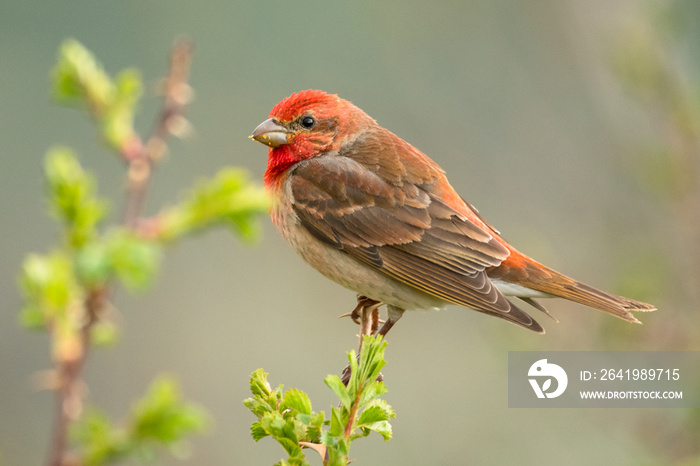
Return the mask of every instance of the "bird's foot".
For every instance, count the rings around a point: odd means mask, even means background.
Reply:
[[[357,297],[357,305],[351,312],[340,315],[339,318],[350,317],[357,325],[362,325],[362,317],[363,313],[366,310],[370,312],[377,310],[383,303],[358,294]],[[378,312],[373,312],[376,316],[376,321],[374,324],[375,328],[377,324],[385,322],[378,318]]]

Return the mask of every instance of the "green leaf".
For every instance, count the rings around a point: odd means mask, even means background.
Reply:
[[[78,248],[82,246],[89,240],[95,237],[97,233],[96,228],[99,222],[104,218],[107,208],[106,202],[97,198],[95,192],[95,184],[93,176],[83,170],[72,151],[67,148],[56,147],[51,149],[48,153],[45,160],[45,175],[48,188],[48,195],[51,215],[63,223],[66,228],[69,245]]]
[[[251,435],[252,437],[256,442],[265,437],[269,436],[270,434],[264,429],[259,421],[252,423],[251,430]]]
[[[322,432],[319,439],[320,443],[330,448],[336,445],[337,445],[338,440],[338,436],[334,436],[330,434],[331,433],[327,430]]]
[[[23,272],[20,280],[25,299],[25,305],[21,313],[20,321],[30,323],[36,328],[41,325],[52,328],[52,356],[57,361],[73,360],[81,355],[80,333],[85,319],[84,292],[78,285],[73,270],[73,265],[70,256],[58,250],[47,256],[31,255],[26,258],[23,267]]]
[[[295,436],[288,437],[281,434],[274,436],[277,441],[285,450],[291,457],[301,451],[301,449],[298,445],[298,442]]]
[[[243,402],[261,421],[252,425],[251,434],[255,440],[271,435],[282,445],[290,456],[288,460],[278,464],[306,464],[298,442],[309,442],[325,446],[327,455],[324,465],[347,465],[350,442],[376,431],[386,440],[391,439],[392,431],[388,420],[395,415],[393,409],[379,397],[386,392],[386,385],[375,380],[384,364],[384,351],[387,343],[371,337],[364,340],[362,355],[358,361],[353,350],[348,353],[352,372],[350,385],[345,388],[339,376],[329,375],[323,381],[341,401],[341,406],[331,408],[330,420],[326,422],[324,413],[313,413],[310,398],[303,392],[293,388],[283,394],[281,386],[273,392],[267,382],[267,374],[260,369],[251,375],[251,389],[255,396]],[[353,424],[349,425],[352,414]]]
[[[385,441],[389,441],[393,436],[391,424],[387,421],[380,421],[363,427],[378,433],[382,436]]]
[[[46,324],[46,320],[44,314],[40,308],[34,305],[27,303],[22,309],[19,316],[19,324],[24,328],[30,330],[41,330],[45,328]]]
[[[23,263],[21,281],[22,287],[26,298],[41,304],[45,304],[57,308],[65,306],[69,301],[73,282],[70,259],[62,253],[55,252],[48,256],[43,256],[36,254],[30,254]]]
[[[352,398],[359,392],[362,393],[366,384],[375,381],[385,363],[384,356],[384,351],[386,347],[386,343],[383,339],[368,335],[366,335],[363,340],[361,352],[359,359],[356,355],[355,351],[351,351],[348,355],[350,370],[350,378],[348,382],[347,390]]]
[[[267,213],[270,201],[264,189],[250,182],[248,173],[239,169],[222,169],[212,180],[200,181],[178,206],[165,210],[159,217],[159,223],[161,238],[167,240],[199,232],[214,225],[225,225],[230,227],[243,239],[249,240],[257,236],[259,228],[258,219]]]
[[[392,435],[392,429],[388,420],[395,416],[395,412],[386,401],[377,399],[373,401],[364,409],[359,418],[356,426],[364,431],[362,437],[367,435],[372,431],[379,433],[386,441],[390,440]]]
[[[337,445],[333,448],[328,449],[329,458],[328,465],[341,466],[346,466],[348,463],[348,457],[350,442],[339,438]]]
[[[102,320],[95,323],[90,330],[91,342],[96,346],[107,346],[115,344],[119,335],[119,328],[112,322]]]
[[[366,425],[381,421],[385,421],[389,419],[389,415],[386,410],[379,406],[373,406],[363,410],[357,422],[357,427],[365,426]]]
[[[151,239],[142,238],[130,230],[121,228],[113,231],[98,240],[92,241],[79,250],[76,257],[76,270],[83,283],[90,287],[100,287],[115,276],[131,291],[139,291],[144,289],[151,283],[157,272],[161,256],[161,246]]]
[[[341,402],[346,409],[350,409],[353,401],[348,392],[348,390],[337,375],[328,375],[324,380],[325,384],[334,392]]]
[[[383,395],[387,392],[387,388],[385,384],[381,382],[377,382],[376,380],[372,380],[366,384],[362,392],[359,402],[360,406],[365,406],[373,400]]]
[[[206,418],[201,409],[183,402],[176,383],[169,378],[161,377],[154,382],[146,396],[134,406],[128,428],[115,427],[103,413],[93,409],[87,411],[72,430],[72,435],[79,445],[81,464],[92,465],[101,465],[131,458],[137,458],[143,461],[153,461],[155,454],[155,447],[160,445],[168,448],[171,452],[178,453],[185,445],[185,435],[202,431]]]
[[[347,385],[347,389],[353,398],[356,393],[361,390],[361,376],[358,363],[359,363],[356,353],[353,349],[351,352],[347,353],[350,369],[350,377]],[[345,407],[349,409],[349,405]]]
[[[280,413],[275,411],[275,412],[266,413],[260,420],[260,424],[264,430],[274,437],[287,452],[290,456],[301,450],[298,444],[299,440],[296,434],[293,421],[287,421],[283,419]]]
[[[67,312],[69,305],[82,302],[82,293],[77,284],[73,271],[73,266],[69,256],[61,252],[54,252],[47,256],[32,254],[28,256],[23,263],[20,283],[25,300],[25,304],[20,317],[22,323],[37,328],[51,322],[64,332],[69,331],[73,322],[77,328],[82,320],[82,315]],[[77,304],[72,310],[80,311],[81,307]]]
[[[103,137],[110,146],[121,149],[136,137],[133,127],[133,122],[136,106],[142,94],[142,81],[138,70],[130,69],[122,71],[113,82],[90,52],[76,40],[71,39],[64,42],[60,49],[58,63],[53,72],[53,94],[59,103],[85,108],[99,122]]]
[[[117,276],[129,290],[143,290],[148,286],[156,274],[161,257],[161,247],[152,240],[141,238],[130,230],[122,229],[116,231],[106,239],[112,268]]]
[[[306,424],[300,420],[295,416],[291,418],[288,418],[288,422],[292,424],[294,431],[295,435],[299,442],[302,441],[308,441],[307,428]]]
[[[266,414],[272,412],[278,412],[280,401],[282,397],[282,385],[278,386],[275,390],[272,390],[267,380],[267,374],[262,369],[258,369],[251,374],[250,379],[250,389],[254,396],[243,401],[243,403],[254,415],[260,419]]]
[[[307,394],[300,390],[296,389],[289,389],[284,395],[282,402],[281,409],[290,408],[300,413],[310,415],[312,411],[312,407],[311,402]]]
[[[387,343],[383,338],[366,335],[363,340],[362,350],[360,356],[360,360],[361,372],[358,378],[363,381],[374,380],[378,377],[382,368],[386,363],[384,355]]]
[[[61,103],[78,106],[85,106],[98,115],[113,102],[115,91],[114,85],[95,58],[84,46],[74,39],[67,39],[62,45],[59,51],[58,63],[53,71],[53,92],[56,99]]]
[[[124,431],[113,426],[109,419],[101,412],[93,408],[87,410],[79,420],[71,429],[71,437],[82,447],[81,456],[84,465],[95,466],[118,461],[124,459],[133,453],[133,446],[129,441]]]
[[[300,449],[292,455],[291,454],[287,462],[283,460],[281,464],[287,464],[290,466],[309,466],[309,464],[306,460],[305,456],[302,450]]]
[[[321,430],[324,424],[325,418],[325,414],[323,411],[318,413],[312,414],[308,423],[306,423],[307,427],[307,441],[315,443],[319,443],[320,441]]]
[[[182,441],[186,435],[203,431],[206,421],[206,416],[202,408],[183,402],[178,385],[172,378],[162,376],[153,382],[144,398],[135,405],[132,411],[132,417],[130,431],[132,437],[138,441],[153,440],[166,445],[174,445]]]
[[[127,69],[120,72],[116,77],[115,81],[117,100],[133,106],[138,102],[142,95],[143,91],[142,79],[140,71],[136,69]]]
[[[265,373],[262,368],[253,372],[250,377],[250,389],[253,395],[265,397],[271,394],[272,392],[271,388],[267,380],[268,373]]]
[[[334,407],[331,412],[331,418],[329,434],[335,437],[340,437],[344,432],[345,427],[347,423],[347,416],[348,415],[344,416],[342,410]]]
[[[76,255],[75,264],[76,272],[82,283],[92,288],[96,288],[107,282],[112,275],[113,269],[112,258],[108,246],[105,241],[92,241],[80,249]]]
[[[122,71],[116,78],[115,83],[115,95],[111,104],[106,108],[101,121],[102,132],[105,139],[112,147],[120,148],[136,137],[133,122],[137,104],[141,96],[142,90],[142,86],[140,74],[137,70],[131,69]]]

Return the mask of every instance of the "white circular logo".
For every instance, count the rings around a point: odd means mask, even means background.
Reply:
[[[533,378],[529,378],[529,382],[538,398],[555,398],[561,395],[566,389],[568,382],[568,378],[566,373],[563,368],[558,365],[552,363],[548,363],[546,359],[542,359],[533,363],[528,372],[528,376]],[[550,391],[552,384],[552,378],[557,381],[556,390]]]

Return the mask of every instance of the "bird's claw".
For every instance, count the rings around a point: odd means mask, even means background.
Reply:
[[[350,313],[346,313],[339,316],[338,315],[339,320],[341,318],[351,317],[354,323],[360,325],[361,325],[360,315],[352,312]],[[384,324],[386,321],[380,318],[376,321],[380,324]]]
[[[347,313],[341,314],[343,315],[338,316],[339,320],[340,318],[351,317],[353,321],[353,322],[359,325],[360,324],[359,317],[354,311],[353,312]]]
[[[338,318],[350,317],[356,325],[362,325],[362,314],[364,310],[372,311],[382,305],[383,303],[366,297],[362,295],[357,295],[357,306],[349,313],[342,314]],[[385,322],[381,319],[377,319],[378,324],[382,324]]]

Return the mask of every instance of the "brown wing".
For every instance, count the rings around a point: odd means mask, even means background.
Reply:
[[[294,209],[304,227],[318,239],[336,247],[356,259],[400,281],[446,301],[499,317],[538,332],[544,331],[531,317],[511,303],[496,289],[485,273],[486,268],[497,266],[510,254],[506,248],[493,239],[491,235],[433,195],[431,187],[439,179],[430,176],[430,170],[417,176],[408,172],[397,158],[389,171],[383,168],[380,173],[389,173],[389,181],[370,168],[367,159],[328,153],[299,163],[290,175]],[[419,179],[415,183],[406,178]]]

